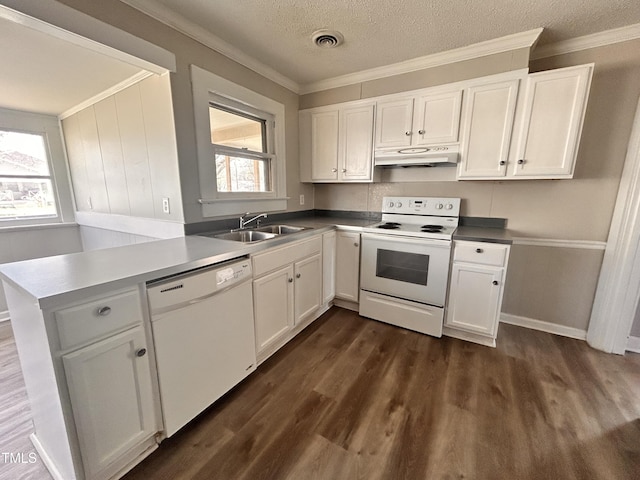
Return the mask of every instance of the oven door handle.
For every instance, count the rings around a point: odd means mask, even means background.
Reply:
[[[391,242],[390,241],[395,243],[417,245],[431,246],[436,247],[450,249],[451,247],[451,241],[445,240],[417,237],[405,237],[397,235],[386,235],[382,234],[362,233],[362,240],[363,242],[367,240]]]

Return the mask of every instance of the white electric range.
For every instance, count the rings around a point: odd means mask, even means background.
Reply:
[[[457,198],[411,197],[383,197],[382,221],[363,229],[362,239],[359,313],[363,316],[438,337],[442,336],[442,328],[450,265],[452,237],[458,225],[461,199]]]

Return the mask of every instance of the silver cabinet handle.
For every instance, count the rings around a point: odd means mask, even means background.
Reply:
[[[359,245],[359,243],[355,242],[354,245],[356,247],[360,246]]]
[[[506,165],[506,161],[502,160],[499,162],[500,167],[501,166],[502,166]]]
[[[477,248],[476,251],[476,253],[483,253],[483,249],[479,248]]]
[[[425,130],[419,130],[418,132],[420,135],[424,135],[425,134]]]
[[[406,136],[410,136],[412,132],[410,131],[406,131],[405,134]]]
[[[296,273],[296,278],[300,278],[301,276],[301,275],[299,272],[297,275]]]
[[[491,283],[494,285],[498,285],[499,283],[499,282],[495,280]]]
[[[525,160],[524,159],[520,159],[516,162],[521,165],[525,163]]]
[[[334,173],[337,172],[337,168],[332,168],[332,172]]]
[[[107,306],[102,306],[104,307],[99,307],[97,310],[97,314],[100,316],[106,316],[110,314],[111,312],[111,307]]]
[[[345,169],[344,167],[342,170],[342,173],[346,173],[347,171],[346,167]]]
[[[138,357],[143,357],[147,352],[146,348],[142,348],[138,350],[137,350],[135,354],[137,358]]]
[[[291,283],[293,282],[293,278],[288,278],[288,282]]]

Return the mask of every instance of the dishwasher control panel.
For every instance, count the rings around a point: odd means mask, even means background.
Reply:
[[[243,257],[180,274],[151,283],[147,285],[147,295],[152,313],[173,309],[183,304],[215,294],[232,286],[251,279],[252,275],[251,263],[249,258]]]

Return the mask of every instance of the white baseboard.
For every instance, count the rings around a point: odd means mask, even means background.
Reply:
[[[8,322],[10,320],[9,311],[7,310],[5,311],[0,311],[0,324],[4,322]]]
[[[513,325],[567,337],[586,341],[587,331],[580,329],[529,318],[505,313],[501,313],[500,322]]]
[[[628,351],[636,353],[640,353],[640,337],[629,336],[627,344],[626,347],[626,351]]]
[[[33,432],[29,437],[41,459],[44,464],[54,480],[65,480],[63,476],[40,442],[36,435]]]

